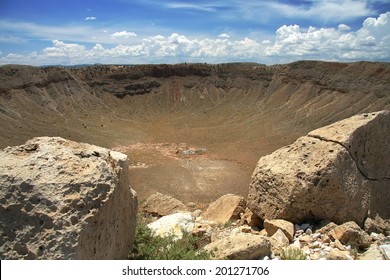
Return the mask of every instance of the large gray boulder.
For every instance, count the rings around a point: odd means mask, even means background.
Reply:
[[[126,155],[88,144],[72,142],[58,137],[42,137],[33,139],[20,146],[7,148],[0,152],[0,259],[125,259],[133,245],[136,219],[137,201],[135,193],[129,186],[128,177],[128,164]]]
[[[390,153],[390,111],[381,111],[375,113],[361,114],[313,131],[306,136],[299,138],[296,142],[260,159],[252,176],[247,202],[250,209],[264,219],[283,219],[296,223],[309,220],[330,220],[340,224],[349,221],[355,221],[359,226],[363,226],[365,218],[379,216],[386,220],[390,219]]]

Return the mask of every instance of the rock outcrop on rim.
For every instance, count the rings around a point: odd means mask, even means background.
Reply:
[[[355,221],[359,226],[363,226],[365,219],[369,216],[373,221],[378,216],[388,222],[390,218],[390,188],[390,111],[381,111],[373,113],[361,114],[313,131],[306,136],[299,138],[296,142],[260,159],[252,176],[248,197],[248,205],[250,209],[264,219],[283,219],[296,223],[313,220],[329,220],[339,224],[350,221]]]
[[[1,199],[0,210],[0,255],[2,259],[125,259],[133,243],[136,219],[137,201],[135,192],[130,188],[128,180],[128,164],[126,155],[96,146],[71,141],[56,137],[41,137],[32,139],[20,146],[6,148],[0,152],[0,195]]]

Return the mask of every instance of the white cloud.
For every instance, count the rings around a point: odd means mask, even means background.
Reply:
[[[136,33],[132,32],[124,31],[120,31],[122,32],[116,32],[112,34],[111,35],[112,38],[125,38],[127,39],[132,37],[136,37],[137,35]]]
[[[89,21],[92,21],[97,19],[97,18],[93,16],[91,17],[87,17],[83,20]]]
[[[218,37],[223,38],[230,38],[230,36],[228,34],[224,33],[220,34],[219,33]]]
[[[350,31],[351,29],[348,25],[344,24],[339,24],[338,26],[338,30],[341,31]]]
[[[263,63],[279,63],[305,59],[332,60],[340,61],[359,60],[390,60],[390,11],[375,18],[368,18],[362,23],[362,27],[355,32],[347,25],[341,24],[336,28],[320,28],[314,27],[304,28],[298,25],[283,25],[276,30],[274,39],[268,38],[264,40],[258,40],[248,37],[237,40],[221,34],[216,38],[196,38],[177,33],[166,36],[159,35],[140,38],[130,44],[125,40],[118,40],[137,36],[132,32],[124,31],[112,33],[113,38],[118,38],[117,45],[108,47],[96,42],[93,47],[88,47],[83,44],[67,43],[62,40],[53,40],[52,45],[39,52],[22,55],[14,53],[10,54],[1,54],[0,64],[15,63],[21,63],[37,65],[44,64],[62,64],[101,63],[171,63],[187,61],[192,62],[201,62],[253,61]]]

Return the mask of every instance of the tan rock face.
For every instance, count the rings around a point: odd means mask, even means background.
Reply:
[[[159,193],[154,193],[156,194],[151,195],[145,202],[142,207],[142,210],[148,213],[159,216],[164,216],[180,212],[188,212],[188,208],[180,201],[170,196]]]
[[[215,256],[216,259],[223,259],[244,260],[257,259],[265,257],[270,255],[271,251],[271,246],[270,242],[268,238],[262,236],[245,233],[240,233],[235,235],[229,236],[225,238],[217,240],[205,246],[205,250],[212,252]]]
[[[263,219],[284,219],[296,223],[309,220],[319,220],[326,219],[339,224],[349,221],[354,221],[362,226],[367,215],[372,216],[378,215],[385,219],[390,219],[390,193],[388,188],[390,180],[390,112],[385,110],[380,112],[358,115],[311,132],[306,136],[299,138],[296,142],[260,159],[252,176],[248,197],[248,207]]]
[[[59,138],[42,137],[32,139],[24,145],[16,147],[9,147],[0,152],[0,195],[1,199],[0,210],[0,243],[2,244],[0,253],[2,259],[122,259],[126,258],[133,243],[136,218],[137,199],[128,182],[128,168],[127,157],[123,154],[92,145],[74,142]]]
[[[280,255],[282,253],[283,249],[289,246],[290,241],[286,236],[284,232],[280,229],[278,229],[269,239],[271,243],[272,251],[273,252],[276,254]]]
[[[328,260],[352,260],[351,256],[345,251],[340,251],[339,249],[335,248],[330,251],[327,257]]]
[[[291,222],[279,219],[274,219],[276,220],[265,220],[264,223],[264,228],[266,229],[268,236],[272,236],[280,229],[291,242],[293,240],[294,232],[294,226]]]
[[[214,202],[210,204],[205,213],[202,215],[204,220],[212,221],[218,224],[225,224],[231,220],[240,218],[240,213],[243,213],[245,208],[246,202],[244,198],[240,196],[232,194],[228,194],[221,197]]]

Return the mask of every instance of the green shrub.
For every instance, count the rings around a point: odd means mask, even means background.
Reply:
[[[145,222],[139,221],[136,227],[135,240],[133,248],[129,255],[129,259],[142,260],[203,260],[211,258],[205,250],[199,248],[200,239],[196,237],[192,236],[192,234],[183,232],[183,238],[179,240],[174,240],[174,236],[163,237],[157,236],[153,236],[151,229],[148,228]]]
[[[284,260],[306,260],[306,256],[303,251],[297,248],[293,248],[289,247],[284,249],[281,254],[281,258]]]

